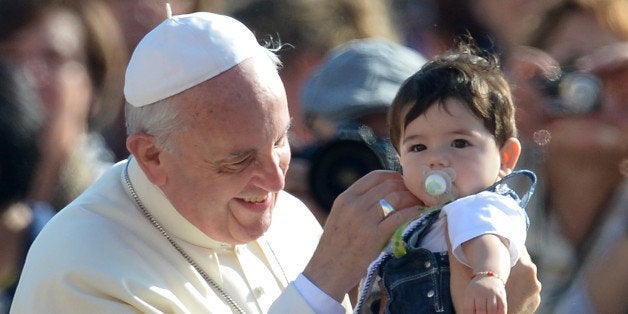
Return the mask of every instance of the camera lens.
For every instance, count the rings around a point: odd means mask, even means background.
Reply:
[[[333,141],[320,148],[313,157],[309,177],[309,183],[313,197],[323,209],[329,210],[337,196],[358,179],[373,170],[386,168],[375,151],[364,142],[354,140],[340,139],[342,140]]]
[[[562,106],[566,113],[573,114],[583,114],[593,111],[597,105],[600,96],[601,84],[598,78],[590,74],[573,72],[564,76],[559,85],[559,92]]]
[[[538,77],[534,80],[537,82],[541,92],[547,97],[547,103],[545,109],[546,113],[551,116],[557,116],[585,114],[594,111],[598,106],[601,95],[601,90],[602,86],[600,80],[594,75],[582,72],[576,72],[568,68],[564,68],[558,75],[550,77]]]

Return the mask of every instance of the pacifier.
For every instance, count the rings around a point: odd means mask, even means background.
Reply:
[[[455,197],[455,193],[453,185],[456,175],[454,168],[445,168],[443,169],[428,169],[424,171],[424,178],[425,176],[424,185],[425,189],[428,194],[436,198],[437,203],[441,204],[453,200]]]

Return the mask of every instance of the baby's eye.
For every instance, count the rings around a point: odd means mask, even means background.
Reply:
[[[467,140],[461,139],[457,139],[453,141],[452,142],[451,146],[455,148],[463,148],[469,146],[470,146],[470,144]]]
[[[422,144],[416,144],[418,145],[413,145],[410,147],[410,151],[413,152],[417,152],[424,151],[426,148],[426,146]]]

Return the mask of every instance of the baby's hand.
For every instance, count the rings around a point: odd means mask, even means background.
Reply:
[[[505,314],[507,307],[507,301],[504,283],[499,277],[489,276],[477,276],[470,282],[466,289],[463,310],[464,313],[487,313],[491,314],[495,313],[500,314]]]

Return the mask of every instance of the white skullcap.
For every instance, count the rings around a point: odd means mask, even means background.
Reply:
[[[230,17],[206,12],[196,13],[174,16],[167,19],[146,35],[140,42],[133,53],[126,71],[124,91],[126,99],[132,106],[139,107],[147,105],[174,95],[203,82],[229,69],[255,54],[261,48],[252,32],[240,22]]]

